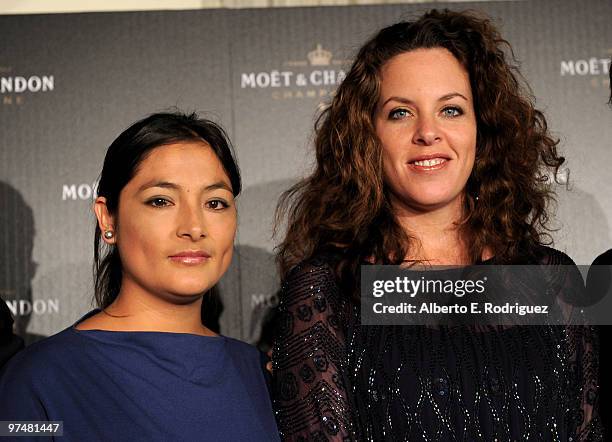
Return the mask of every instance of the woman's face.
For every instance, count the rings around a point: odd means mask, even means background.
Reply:
[[[474,165],[477,133],[472,94],[468,73],[454,56],[446,49],[434,48],[413,50],[396,56],[383,65],[381,72],[381,91],[375,117],[376,132],[382,144],[385,180],[392,193],[391,199],[395,207],[407,209],[412,212],[432,211],[447,206],[461,210],[464,188]]]
[[[229,179],[218,158],[209,146],[202,142],[182,142],[155,148],[140,164],[135,175],[121,191],[116,222],[115,238],[123,268],[122,292],[129,290],[140,290],[180,303],[194,299],[213,286],[227,269],[231,260],[237,220],[234,199]]]

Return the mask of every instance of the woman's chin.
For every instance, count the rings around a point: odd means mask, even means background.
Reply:
[[[189,304],[196,301],[201,297],[207,292],[209,288],[205,286],[200,286],[196,287],[175,287],[171,290],[168,291],[172,302],[179,304]]]
[[[457,207],[459,210],[461,206],[460,201],[462,195],[450,195],[447,193],[433,192],[429,194],[420,194],[417,198],[413,198],[405,201],[405,206],[419,212],[427,212],[442,209],[446,207]]]

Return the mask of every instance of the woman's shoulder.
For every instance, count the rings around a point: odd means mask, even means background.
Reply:
[[[265,378],[259,378],[259,374],[266,375],[266,364],[269,360],[266,355],[253,345],[234,338],[224,336],[227,351],[234,363],[244,377],[256,383],[258,378],[265,382]],[[254,373],[258,376],[253,377]]]
[[[315,294],[326,297],[337,294],[339,289],[338,281],[334,270],[335,264],[334,257],[326,254],[319,254],[304,260],[295,266],[287,273],[283,279],[281,289],[281,301],[288,298],[300,298]]]
[[[532,256],[533,264],[548,265],[564,265],[575,266],[575,261],[565,253],[557,249],[548,246],[542,245],[538,245],[533,248]]]
[[[285,277],[284,280],[289,280],[294,278],[298,278],[304,275],[315,273],[319,273],[327,275],[332,274],[333,276],[333,270],[338,260],[337,256],[331,254],[319,253],[301,261],[290,270]]]
[[[573,259],[563,252],[554,248],[546,246],[539,246],[534,249],[535,264],[540,266],[538,270],[536,278],[543,279],[548,284],[547,292],[553,294],[569,307],[572,306],[583,306],[589,304],[588,293],[585,289],[584,279],[579,268],[575,263]],[[537,284],[533,283],[532,286],[537,288]]]
[[[65,330],[55,335],[34,343],[18,353],[8,362],[0,373],[0,420],[44,420],[48,417],[44,403],[45,398],[56,397],[61,391],[61,383],[57,381],[63,376],[74,374],[75,368],[71,361],[71,355],[79,355],[78,346],[72,345]]]
[[[232,352],[243,355],[247,357],[251,357],[259,359],[259,350],[253,345],[235,338],[224,336],[222,337],[225,341],[228,349]]]
[[[70,329],[67,329],[54,335],[41,340],[27,347],[18,353],[11,359],[8,362],[1,373],[1,378],[11,380],[11,382],[21,381],[28,382],[49,378],[54,376],[54,370],[63,370],[71,365],[70,361],[74,355],[79,354],[79,347],[72,334]]]

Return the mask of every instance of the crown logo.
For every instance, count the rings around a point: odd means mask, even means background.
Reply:
[[[329,66],[332,58],[332,53],[322,48],[321,44],[317,44],[316,49],[308,53],[307,57],[309,61],[312,66]]]

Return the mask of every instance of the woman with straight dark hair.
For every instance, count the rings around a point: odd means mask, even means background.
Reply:
[[[193,114],[156,113],[130,126],[111,144],[106,155],[94,207],[96,218],[94,265],[96,309],[65,330],[26,349],[10,361],[0,380],[0,421],[63,421],[63,440],[90,441],[147,440],[191,440],[271,441],[279,440],[265,380],[263,361],[255,347],[212,332],[201,320],[202,300],[226,271],[231,261],[236,227],[236,199],[241,189],[241,180],[227,136],[220,127]]]
[[[372,264],[417,265],[525,264],[537,269],[574,264],[564,253],[546,246],[547,204],[552,195],[549,181],[562,163],[542,113],[536,110],[516,68],[506,54],[512,50],[488,19],[475,14],[433,10],[412,22],[401,22],[382,29],[360,49],[349,72],[316,125],[314,172],[283,195],[278,216],[287,215],[287,231],[277,253],[283,282],[280,298],[278,331],[274,351],[274,403],[283,440],[438,441],[569,441],[602,439],[597,412],[597,344],[590,327],[496,325],[362,326],[360,307],[360,268]]]

